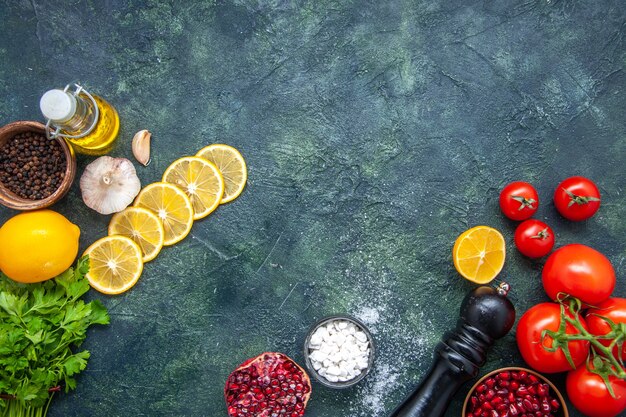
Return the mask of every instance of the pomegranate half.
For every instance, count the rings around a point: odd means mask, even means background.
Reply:
[[[224,391],[229,417],[299,417],[304,415],[305,409],[311,393],[311,385],[309,377],[304,370],[285,354],[272,352],[265,352],[258,356],[247,360],[231,373],[227,380]]]

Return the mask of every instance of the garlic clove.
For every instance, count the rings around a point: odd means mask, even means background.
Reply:
[[[140,181],[136,174],[135,168],[132,162],[125,158],[115,158],[108,156],[103,156],[90,163],[85,169],[80,180],[80,187],[83,200],[87,206],[101,214],[109,214],[121,211],[130,205],[141,189]]]
[[[144,129],[137,132],[134,136],[132,140],[132,151],[137,161],[146,167],[150,162],[150,149],[151,133],[147,130]]]

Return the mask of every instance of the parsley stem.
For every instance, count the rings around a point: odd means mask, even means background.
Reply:
[[[45,409],[42,407],[36,407],[32,406],[24,405],[19,401],[14,399],[6,400],[6,407],[2,413],[2,417],[45,417],[47,413],[50,401],[49,399],[48,404]]]

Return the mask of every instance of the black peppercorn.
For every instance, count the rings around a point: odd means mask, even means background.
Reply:
[[[33,200],[47,198],[58,188],[65,173],[67,162],[60,144],[55,140],[47,139],[44,135],[34,132],[26,132],[14,136],[6,142],[0,149],[0,183],[21,198]]]

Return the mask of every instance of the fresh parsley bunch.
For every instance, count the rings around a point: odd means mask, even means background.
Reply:
[[[0,273],[0,416],[45,416],[52,391],[60,389],[63,384],[66,392],[76,387],[75,375],[85,369],[90,353],[86,350],[72,352],[85,340],[88,327],[94,324],[109,324],[109,317],[103,304],[97,300],[86,303],[80,297],[91,288],[85,276],[89,269],[89,257],[81,257],[74,268],[70,268],[54,279],[35,284],[18,284]]]

